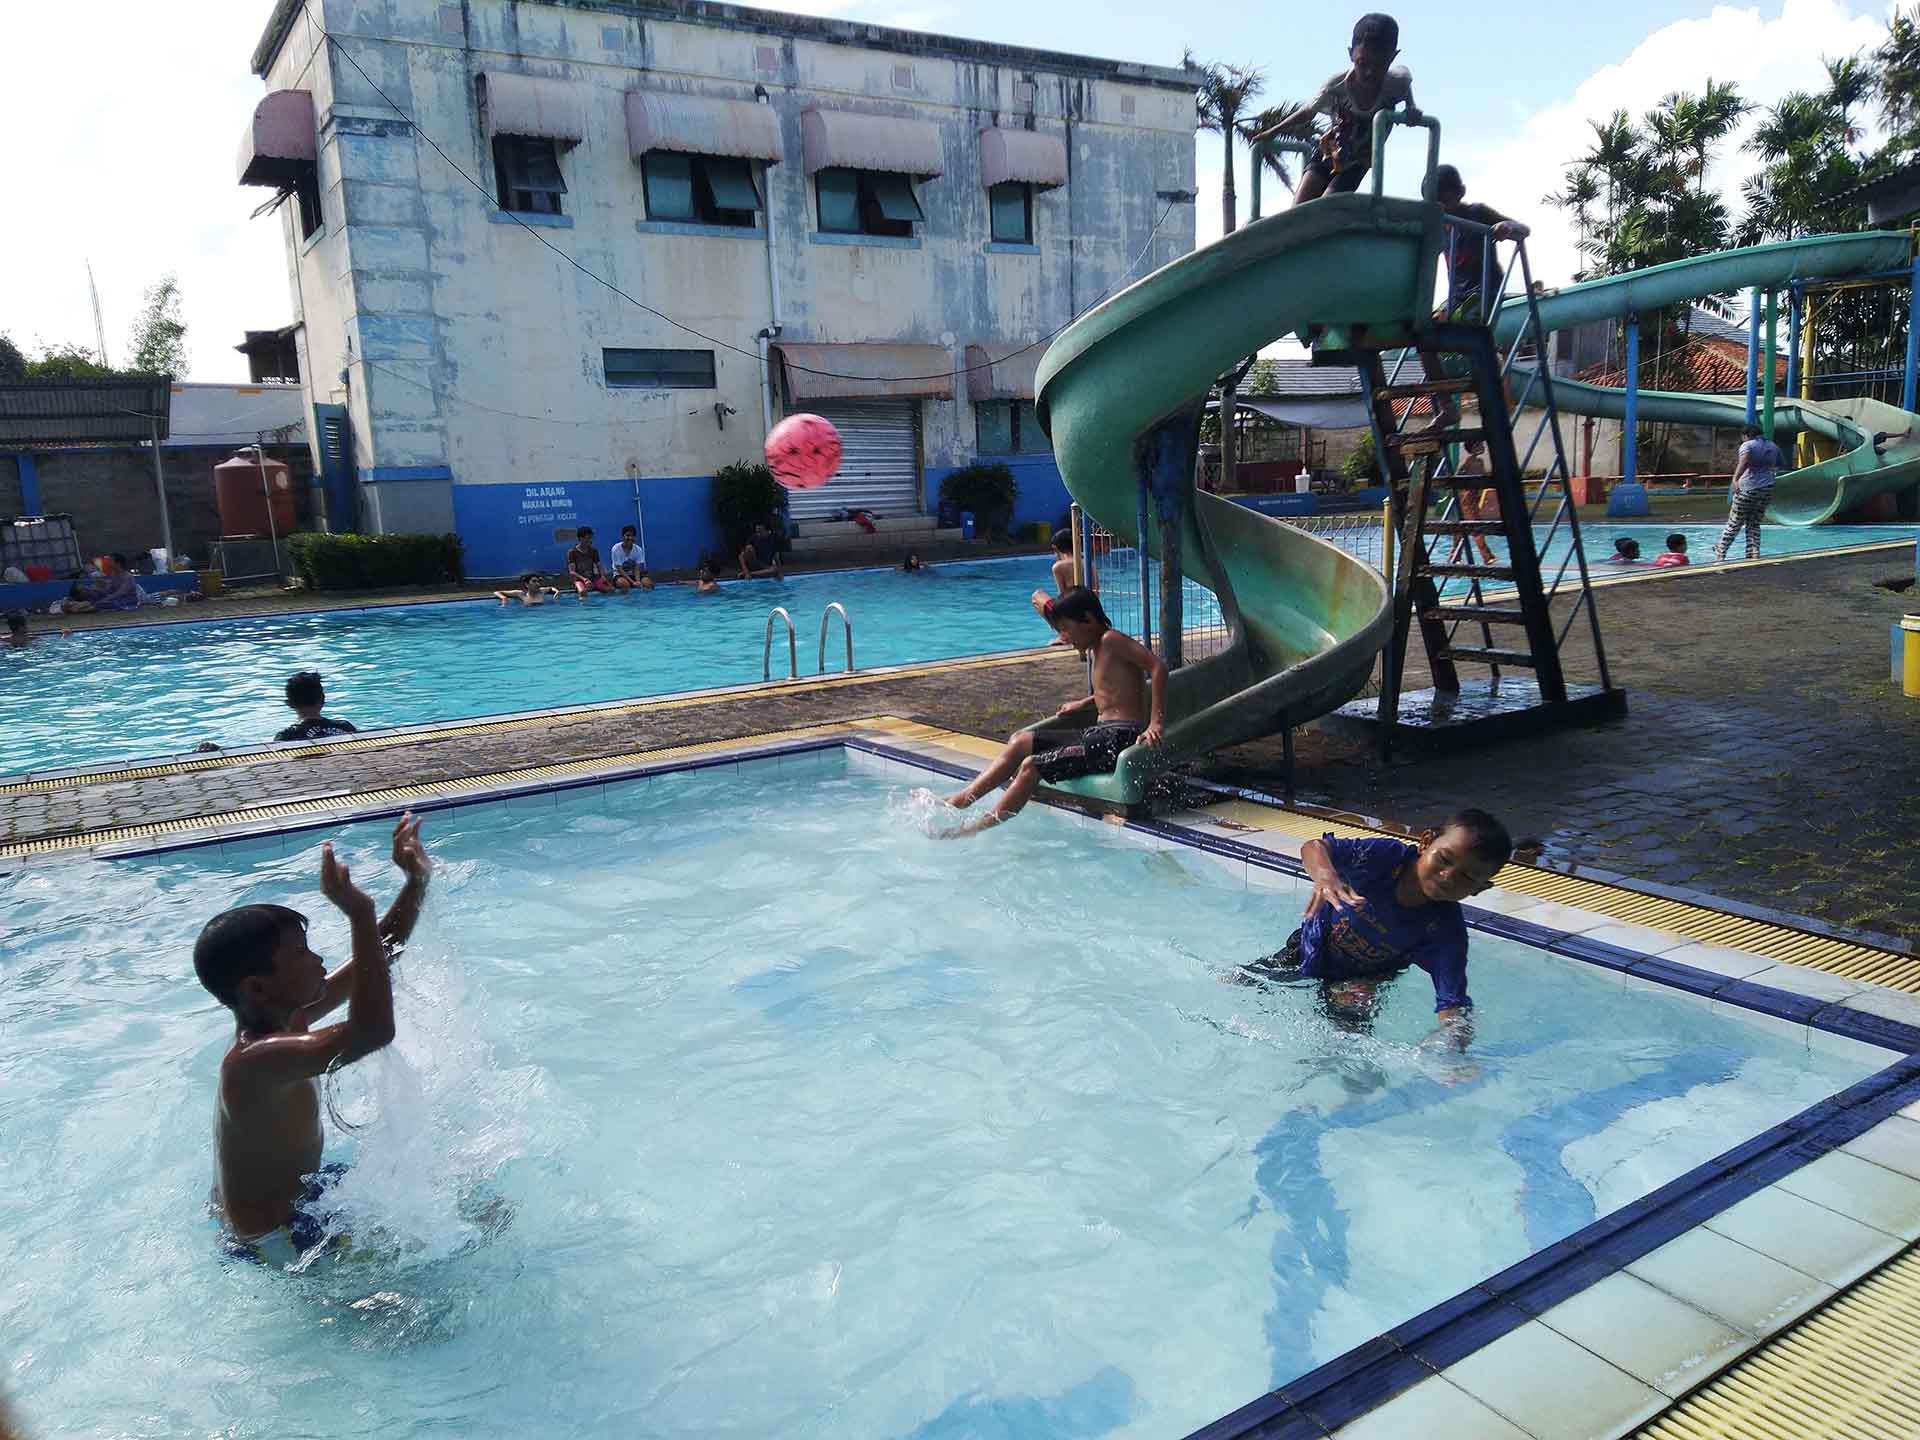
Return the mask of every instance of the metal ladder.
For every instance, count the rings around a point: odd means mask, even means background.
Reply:
[[[1543,709],[1563,710],[1570,698],[1559,650],[1582,611],[1587,613],[1602,691],[1613,691],[1554,404],[1546,333],[1540,321],[1524,240],[1497,242],[1488,228],[1460,217],[1448,217],[1454,245],[1464,233],[1483,236],[1479,315],[1457,317],[1456,273],[1449,262],[1447,320],[1415,328],[1413,346],[1399,346],[1388,369],[1386,351],[1362,346],[1316,354],[1317,363],[1354,363],[1366,390],[1377,463],[1392,496],[1400,541],[1394,585],[1394,627],[1384,659],[1379,709],[1381,754],[1390,754],[1411,630],[1418,625],[1436,691],[1459,694],[1459,663],[1486,665],[1496,679],[1505,667],[1533,671]],[[1437,417],[1442,403],[1457,395],[1474,397],[1480,423],[1468,428],[1457,419],[1445,429],[1409,430],[1415,403],[1424,396]],[[1464,358],[1467,376],[1399,380],[1409,362],[1424,373],[1421,351]],[[1503,354],[1481,316],[1497,316],[1503,303],[1524,305],[1525,321]],[[1462,513],[1460,491],[1485,488],[1499,496],[1499,519],[1472,519]],[[1537,395],[1543,414],[1523,454],[1516,445],[1511,419]],[[1486,475],[1461,475],[1455,446],[1470,440],[1484,442],[1489,465]],[[1504,563],[1474,563],[1472,543],[1493,535],[1504,539],[1508,553]],[[1543,575],[1541,559],[1565,526],[1570,546],[1550,580]],[[1555,624],[1551,604],[1569,580],[1578,592],[1562,623]],[[1524,476],[1544,440],[1550,438],[1551,459],[1534,483]],[[1441,587],[1456,578],[1468,582],[1465,599],[1442,598]],[[1536,542],[1534,525],[1550,498],[1554,509],[1545,537]],[[1526,376],[1510,412],[1506,393],[1518,368]],[[1490,604],[1487,581],[1511,586],[1512,595]],[[1519,644],[1496,643],[1495,626],[1519,631]],[[1514,246],[1504,268],[1496,263],[1499,243]],[[1450,551],[1436,560],[1437,538],[1445,538]],[[1507,302],[1509,283],[1518,279],[1519,294]],[[1410,401],[1398,417],[1393,405]],[[1517,365],[1531,348],[1530,365]]]
[[[789,680],[801,679],[797,659],[797,632],[791,616],[784,606],[774,606],[768,615],[763,636],[763,683],[771,681],[771,660],[775,621],[784,622],[788,641],[789,659]],[[831,601],[822,612],[817,660],[817,674],[826,675],[825,664],[826,648],[830,621],[836,613],[841,620],[845,641],[845,674],[853,674],[856,668],[854,661],[853,628],[849,614],[843,604]]]

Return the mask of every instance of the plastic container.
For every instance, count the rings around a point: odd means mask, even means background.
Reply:
[[[975,518],[973,512],[963,511],[959,516],[962,539],[966,542],[972,542],[975,537]]]
[[[153,564],[155,574],[167,574],[170,569],[168,552],[164,548],[156,547],[149,551]]]
[[[220,594],[222,589],[223,573],[215,568],[198,571],[198,583],[201,593],[210,597]]]
[[[1903,694],[1910,698],[1920,698],[1920,614],[1905,615],[1900,622],[1903,642],[1901,681]]]
[[[268,457],[263,463],[250,454],[242,453],[213,467],[216,503],[222,536],[285,535],[295,527],[295,504],[288,465]]]

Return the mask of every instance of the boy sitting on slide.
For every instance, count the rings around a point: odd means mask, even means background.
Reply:
[[[952,837],[971,835],[1009,819],[1023,808],[1039,783],[1114,772],[1120,754],[1134,743],[1157,746],[1163,737],[1168,671],[1164,660],[1139,642],[1113,628],[1096,594],[1086,587],[1073,587],[1055,599],[1035,591],[1034,604],[1058,633],[1082,655],[1093,659],[1093,695],[1064,704],[1043,727],[1015,733],[992,764],[945,803],[965,810],[991,790],[1006,784],[1006,793],[988,814],[948,834]],[[1085,724],[1084,709],[1094,705],[1093,724]],[[1082,724],[1066,723],[1079,711]]]

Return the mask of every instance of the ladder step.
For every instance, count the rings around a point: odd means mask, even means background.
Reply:
[[[1374,395],[1376,402],[1391,402],[1397,400],[1443,395],[1470,394],[1476,390],[1476,382],[1471,379],[1451,379],[1453,380],[1428,381],[1384,386],[1376,389]]]
[[[1507,580],[1515,578],[1515,572],[1511,567],[1501,566],[1438,564],[1428,564],[1416,566],[1416,573],[1433,577],[1454,578],[1500,579]]]
[[[1475,535],[1500,534],[1504,532],[1504,522],[1497,519],[1444,520],[1430,519],[1425,522],[1423,529],[1427,533],[1462,535]],[[1466,477],[1472,479],[1484,477]]]
[[[1485,440],[1486,432],[1483,428],[1470,427],[1397,433],[1387,437],[1387,447],[1400,449],[1405,453],[1415,453],[1417,446],[1419,453],[1430,453],[1451,444]]]
[[[1450,647],[1443,653],[1446,659],[1472,661],[1497,666],[1533,668],[1536,663],[1532,655],[1526,652],[1476,647]]]
[[[1527,620],[1526,612],[1518,609],[1469,605],[1437,605],[1422,612],[1427,618],[1444,621],[1455,620],[1524,625]]]

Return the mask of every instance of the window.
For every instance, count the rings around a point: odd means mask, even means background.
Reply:
[[[1032,187],[1026,183],[1011,181],[992,186],[989,191],[991,218],[990,239],[996,243],[1032,244]]]
[[[296,202],[301,239],[309,239],[321,228],[322,222],[321,198],[316,171],[313,166],[306,166],[291,187]]]
[[[895,173],[833,167],[821,170],[816,177],[820,229],[823,233],[911,237],[914,223],[925,220],[909,176]]]
[[[1039,424],[1033,400],[1001,400],[976,404],[977,450],[984,454],[1049,454],[1052,448],[1050,440]]]
[[[642,157],[643,177],[648,219],[752,228],[761,203],[749,161],[732,157],[713,157],[656,151]]]
[[[556,142],[550,139],[501,134],[494,137],[493,148],[499,205],[503,211],[558,215],[562,213],[561,196],[567,188],[559,167]]]
[[[608,388],[679,388],[716,389],[715,354],[709,350],[628,349],[603,349],[604,374]]]

